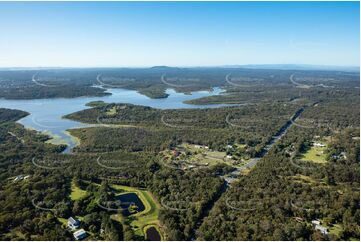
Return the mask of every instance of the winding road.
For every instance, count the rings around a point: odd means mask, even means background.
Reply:
[[[323,84],[314,85],[310,85],[302,84],[297,82],[293,79],[295,74],[292,74],[290,77],[290,81],[295,85],[297,86],[295,87],[307,89],[314,87],[332,88],[334,88],[334,86],[330,86]]]
[[[295,87],[302,88],[308,89],[312,87],[311,86],[303,84],[301,84],[297,82],[293,79],[295,74],[292,74],[290,77],[290,81],[295,85],[297,86]]]

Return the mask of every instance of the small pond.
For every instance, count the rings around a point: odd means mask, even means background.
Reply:
[[[146,231],[146,237],[148,241],[160,241],[161,239],[161,237],[157,229],[153,226],[149,227]]]
[[[136,193],[131,193],[133,192],[129,193],[126,193],[116,196],[117,199],[119,199],[122,205],[121,206],[124,210],[123,209],[123,214],[124,216],[128,216],[135,213],[144,211],[145,210],[145,206],[144,205]]]

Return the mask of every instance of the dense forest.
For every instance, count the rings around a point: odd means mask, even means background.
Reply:
[[[204,222],[198,232],[199,238],[207,240],[213,239],[226,240],[321,240],[329,239],[334,240],[347,240],[351,238],[359,238],[359,217],[360,213],[359,200],[359,176],[360,172],[359,165],[359,140],[354,140],[349,137],[350,132],[359,137],[359,130],[351,130],[340,133],[334,138],[330,153],[335,149],[348,150],[348,160],[331,160],[328,165],[324,166],[296,163],[297,167],[290,160],[289,151],[293,148],[300,147],[315,133],[298,131],[295,127],[263,160],[251,173],[232,186],[217,203],[209,216]],[[343,230],[338,233],[325,236],[312,228],[310,221],[321,218],[324,224],[335,226],[342,225]]]
[[[359,73],[335,71],[270,70],[264,69],[230,68],[181,68],[162,66],[158,66],[150,68],[100,68],[78,69],[51,69],[29,70],[0,70],[0,98],[13,99],[31,99],[91,96],[101,96],[108,95],[106,88],[122,88],[136,91],[151,98],[167,98],[166,89],[173,89],[178,92],[187,93],[203,90],[210,90],[216,87],[226,88],[226,97],[214,96],[188,102],[195,104],[214,103],[246,103],[264,100],[268,101],[281,100],[292,100],[300,97],[300,91],[303,97],[310,97],[315,95],[319,92],[324,92],[336,88],[358,93],[356,89],[359,85]],[[297,85],[291,82],[290,77],[293,73],[296,83],[303,85],[310,85],[311,89],[307,90],[297,88]]]
[[[78,120],[83,122],[96,124],[101,127],[71,130],[71,133],[81,139],[81,145],[75,148],[78,152],[107,151],[123,150],[134,151],[148,150],[158,152],[167,148],[173,148],[178,144],[185,142],[195,144],[206,145],[215,150],[224,150],[227,145],[236,143],[249,145],[248,154],[253,157],[260,152],[268,141],[294,113],[301,105],[286,105],[275,103],[235,107],[206,109],[175,109],[163,110],[126,104],[105,104],[65,116],[67,118]]]
[[[166,98],[165,89],[171,88],[184,93],[222,86],[226,89],[224,94],[190,101],[195,104],[232,103],[240,105],[216,108],[172,109],[159,109],[125,103],[91,102],[85,110],[65,115],[64,118],[92,124],[88,127],[68,130],[81,141],[70,153],[63,153],[65,146],[48,143],[50,137],[34,130],[28,129],[16,121],[30,114],[23,111],[0,108],[0,240],[74,240],[73,233],[65,226],[69,217],[78,217],[90,240],[148,240],[143,230],[149,225],[157,226],[162,239],[171,240],[356,240],[360,238],[360,187],[359,75],[354,73],[323,71],[294,71],[242,69],[212,68],[196,68],[192,69],[161,67],[147,69],[105,69],[21,71],[0,71],[0,96],[9,99],[91,96],[106,95],[105,89],[93,86],[102,84],[104,88],[122,88],[131,89],[153,98]],[[225,158],[221,162],[192,169],[179,169],[166,164],[164,155],[167,151],[175,157],[185,143],[204,150],[225,156],[238,157],[241,165],[235,166]],[[115,203],[108,203],[129,192],[149,195],[154,217],[131,209],[118,211]],[[286,124],[289,128],[274,144],[268,145]],[[243,169],[247,162],[253,162],[255,157],[260,159],[255,166]],[[184,157],[194,156],[198,151],[186,150]],[[320,223],[328,232],[323,234],[314,223]],[[45,85],[35,85],[32,78],[35,73],[37,82]],[[63,84],[58,88],[53,88],[60,80]],[[292,120],[292,117],[301,110],[300,116]]]

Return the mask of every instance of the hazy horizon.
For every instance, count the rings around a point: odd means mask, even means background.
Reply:
[[[142,66],[32,66],[34,67],[28,66],[20,66],[4,67],[0,66],[0,70],[36,70],[67,69],[139,69],[162,68],[190,68],[188,69],[197,68],[225,68],[234,69],[238,68],[249,69],[263,69],[286,70],[311,70],[320,71],[324,70],[335,71],[343,71],[360,72],[360,66],[343,65],[323,65],[301,64],[246,64],[242,65],[233,65],[203,66],[172,66],[164,65]]]

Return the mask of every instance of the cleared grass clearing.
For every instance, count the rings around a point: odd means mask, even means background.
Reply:
[[[105,112],[107,113],[105,114],[109,115],[113,115],[117,113],[117,110],[115,105],[114,107],[113,107]]]
[[[292,176],[288,177],[297,182],[312,184],[316,184],[319,182],[317,181],[311,177],[299,174],[298,174],[294,176]]]
[[[301,153],[299,156],[300,160],[305,161],[310,161],[319,164],[323,164],[327,163],[325,151],[326,151],[326,147],[316,147],[314,146],[312,147],[304,153]]]
[[[57,216],[57,220],[61,223],[63,227],[67,227],[67,222],[68,220],[64,218],[58,217]]]
[[[340,235],[343,230],[343,229],[341,225],[342,224],[335,224],[331,226],[328,226],[329,232],[331,234],[333,234],[337,236],[341,236]]]
[[[189,160],[191,162],[202,164],[207,164],[211,166],[214,165],[222,163],[227,163],[223,160],[225,155],[219,153],[224,153],[222,152],[210,152],[206,151],[205,153],[192,156]]]
[[[87,192],[84,190],[83,190],[77,186],[76,186],[74,181],[72,181],[71,186],[71,190],[70,199],[74,201],[79,200],[87,196]]]
[[[298,174],[294,176],[289,176],[286,178],[292,179],[294,182],[299,183],[306,184],[314,186],[323,187],[328,187],[328,186],[325,182],[321,180],[317,180],[309,176],[301,175],[302,174]]]
[[[184,143],[180,145],[178,145],[176,150],[177,150],[182,154],[177,158],[175,159],[183,160],[190,164],[192,163],[202,165],[207,165],[212,166],[217,164],[226,163],[231,160],[226,158],[226,152],[214,151],[209,149],[204,146]],[[164,150],[163,154],[166,159],[171,160],[173,156],[172,153],[174,151],[168,150]],[[190,155],[188,154],[191,153]]]

